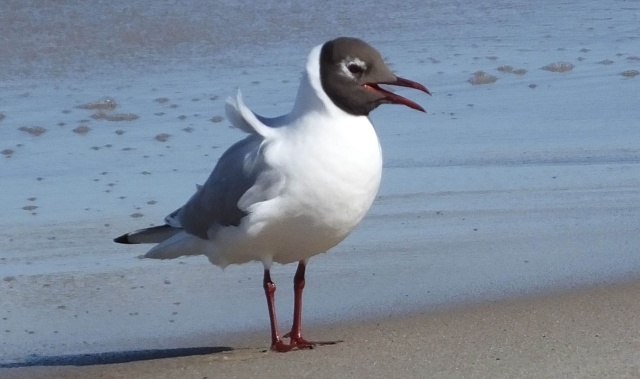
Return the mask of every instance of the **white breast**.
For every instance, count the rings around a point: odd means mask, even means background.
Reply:
[[[300,120],[301,124],[290,128],[281,137],[267,146],[264,152],[268,163],[286,177],[282,193],[275,199],[257,205],[252,210],[252,220],[259,226],[262,246],[270,246],[273,262],[287,263],[307,258],[330,249],[344,239],[360,222],[370,207],[377,193],[381,179],[382,159],[378,138],[368,118],[346,115],[328,120],[315,119],[322,127]]]

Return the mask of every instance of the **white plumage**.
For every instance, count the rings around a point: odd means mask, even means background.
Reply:
[[[209,178],[183,206],[166,217],[166,225],[128,233],[115,239],[118,243],[158,243],[144,256],[148,258],[169,259],[187,255],[205,254],[212,263],[221,267],[253,261],[261,261],[264,266],[264,287],[269,310],[272,342],[271,349],[280,352],[313,347],[315,343],[305,340],[301,334],[301,306],[306,264],[310,257],[327,251],[348,236],[363,218],[374,200],[381,180],[382,158],[378,138],[367,114],[382,103],[403,104],[423,112],[422,106],[382,88],[378,84],[390,84],[414,88],[429,93],[423,85],[396,76],[387,68],[378,52],[363,41],[352,38],[339,38],[316,47],[310,53],[292,112],[279,117],[267,118],[253,113],[243,102],[239,91],[235,99],[229,99],[226,108],[228,118],[233,125],[249,135],[229,148],[220,158]],[[274,301],[275,285],[269,276],[272,262],[284,263],[299,262],[294,279],[294,319],[291,332],[284,336],[292,339],[288,345],[283,342],[278,331]]]

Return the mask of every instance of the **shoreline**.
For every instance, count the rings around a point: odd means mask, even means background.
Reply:
[[[37,366],[0,369],[0,376],[7,379],[38,378],[158,378],[249,377],[257,375],[264,377],[381,377],[388,376],[445,378],[450,377],[496,378],[597,377],[631,378],[640,376],[640,280],[521,298],[502,300],[452,308],[363,321],[351,321],[334,325],[312,326],[308,329],[310,338],[318,337],[324,340],[344,340],[336,345],[318,347],[312,350],[280,354],[268,352],[268,336],[262,333],[242,334],[229,340],[230,351],[221,347],[198,350],[182,349],[182,356],[158,359],[140,359],[126,363],[78,366]]]

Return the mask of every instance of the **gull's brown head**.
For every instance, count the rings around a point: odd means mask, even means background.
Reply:
[[[355,38],[341,37],[325,43],[322,47],[320,55],[320,75],[322,87],[334,104],[346,112],[355,115],[367,115],[378,106],[385,103],[402,104],[420,111],[425,111],[419,104],[380,87],[380,85],[394,85],[412,88],[422,91],[430,95],[429,90],[422,84],[396,76],[391,71],[384,62],[379,52],[365,42]]]

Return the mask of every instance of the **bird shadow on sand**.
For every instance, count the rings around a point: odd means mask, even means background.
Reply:
[[[164,349],[157,349],[126,351],[106,352],[98,353],[50,356],[30,355],[21,362],[5,363],[0,363],[0,368],[11,368],[41,366],[76,366],[103,365],[134,362],[167,358],[172,358],[202,355],[216,354],[233,351],[232,347],[219,346],[211,347],[199,347]]]

